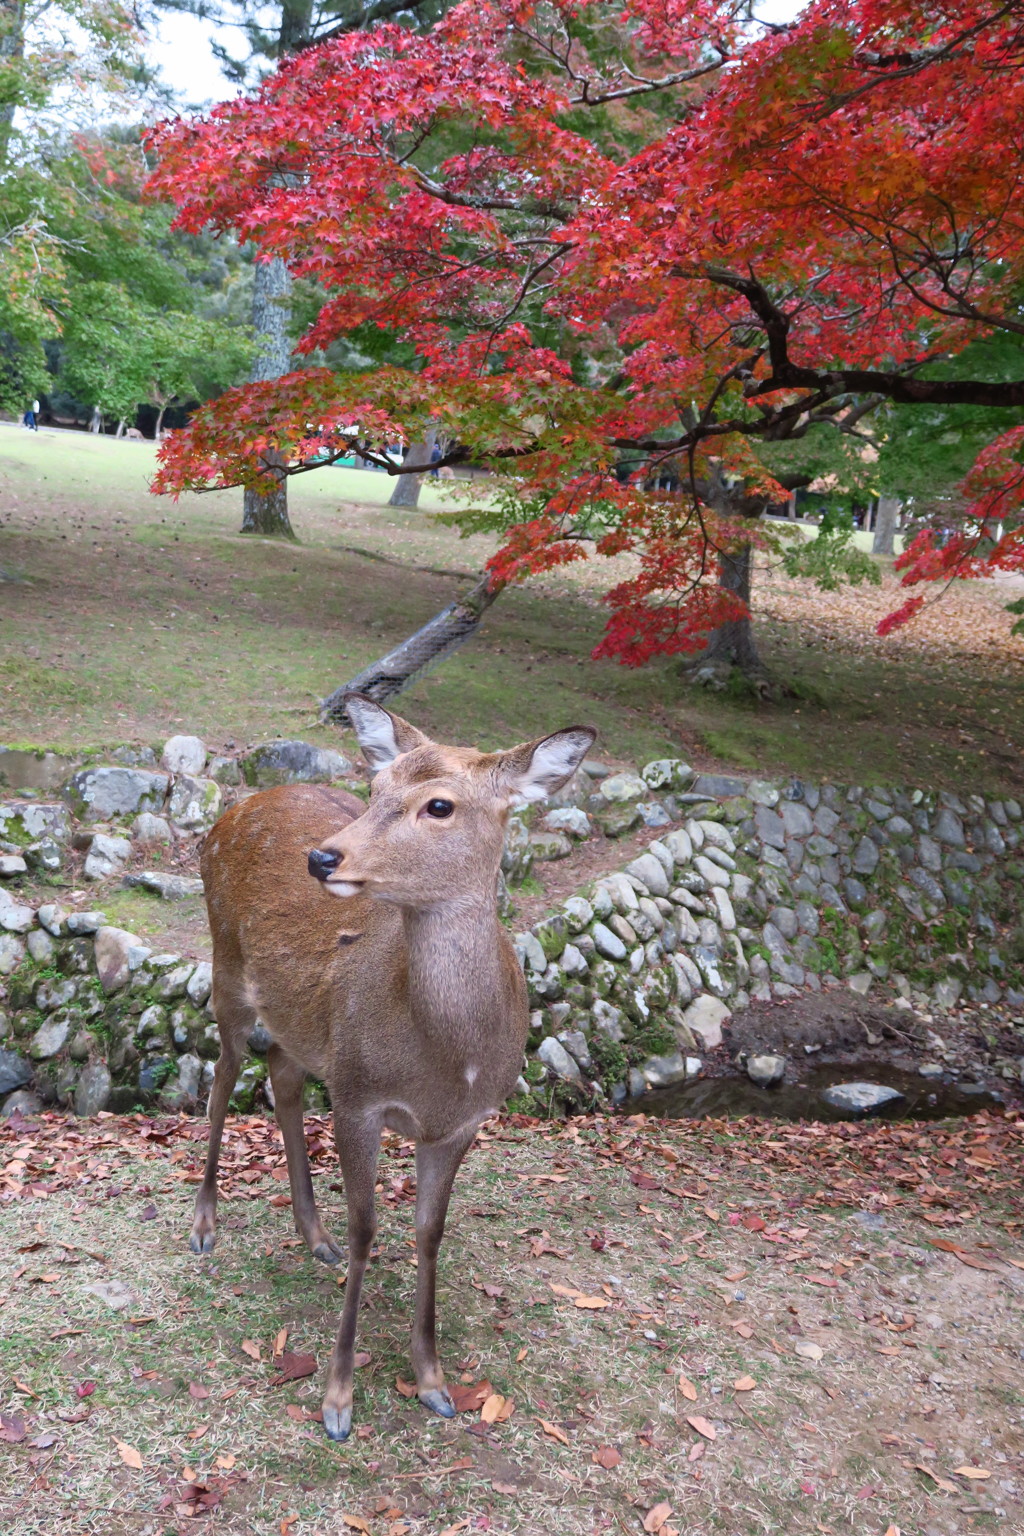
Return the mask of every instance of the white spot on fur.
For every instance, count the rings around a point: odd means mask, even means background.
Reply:
[[[470,1066],[466,1068],[464,1075],[469,1086],[473,1085],[478,1075],[478,1069],[474,1066]]]

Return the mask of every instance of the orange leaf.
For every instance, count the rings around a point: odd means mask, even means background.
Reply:
[[[574,1299],[584,1294],[574,1287],[558,1284],[560,1283],[549,1282],[549,1287],[554,1294],[567,1298]]]
[[[492,1424],[498,1420],[501,1411],[505,1405],[505,1399],[501,1394],[493,1393],[483,1403],[480,1413],[481,1419],[484,1423]]]
[[[979,1480],[983,1480],[988,1478],[992,1475],[990,1471],[979,1467],[962,1466],[954,1469],[954,1474],[970,1479]]]
[[[131,1445],[120,1440],[115,1440],[115,1444],[122,1460],[125,1464],[137,1470],[143,1470],[143,1460],[139,1451]]]
[[[287,1326],[280,1329],[275,1338],[273,1348],[273,1353],[275,1357],[283,1353],[289,1332]]]
[[[754,1330],[750,1324],[741,1320],[730,1325],[741,1338],[748,1339],[752,1337]]]
[[[685,1375],[680,1375],[678,1383],[679,1389],[684,1397],[689,1401],[693,1402],[697,1400],[698,1394],[697,1388],[694,1385]]]
[[[548,1421],[542,1418],[538,1418],[537,1421],[541,1426],[544,1433],[564,1445],[569,1446],[570,1442],[567,1435],[559,1426]]]
[[[513,1415],[515,1408],[515,1400],[508,1398],[505,1401],[497,1416],[498,1422],[505,1422]]]
[[[672,1513],[672,1506],[665,1501],[652,1507],[644,1518],[642,1523],[644,1531],[648,1533],[658,1533],[665,1524],[668,1518]]]
[[[622,1458],[621,1454],[615,1447],[605,1445],[600,1447],[592,1453],[591,1459],[593,1463],[607,1470],[611,1470],[621,1462]]]
[[[399,1393],[406,1398],[411,1398],[417,1396],[417,1389],[415,1384],[406,1381],[399,1376],[395,1380],[395,1385]]]
[[[260,1344],[250,1339],[246,1339],[242,1341],[241,1348],[244,1353],[256,1362],[260,1362],[262,1357]]]
[[[515,1363],[521,1363],[527,1357],[528,1351],[527,1347],[521,1347],[517,1354]]]
[[[607,1297],[599,1296],[593,1296],[577,1295],[574,1300],[574,1305],[579,1309],[596,1310],[610,1307],[612,1303]]]
[[[350,1528],[361,1531],[365,1533],[370,1533],[371,1528],[363,1517],[356,1515],[343,1512],[341,1517],[344,1524]]]
[[[438,1534],[441,1536],[456,1536],[456,1533],[465,1529],[469,1524],[468,1518],[463,1518],[454,1524],[446,1528]]]
[[[923,1464],[913,1463],[913,1468],[922,1472],[935,1482],[938,1487],[947,1492],[959,1493],[960,1491],[956,1484],[940,1476],[927,1466]]]
[[[757,1385],[756,1379],[748,1375],[743,1375],[734,1382],[734,1390],[742,1392],[746,1392],[754,1389]]]
[[[715,1441],[717,1433],[714,1427],[707,1419],[700,1415],[687,1415],[687,1421],[698,1434],[711,1441]]]

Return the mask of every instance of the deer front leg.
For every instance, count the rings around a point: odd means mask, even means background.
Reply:
[[[437,1354],[435,1318],[437,1261],[455,1175],[476,1133],[475,1125],[470,1131],[437,1143],[418,1143],[416,1149],[417,1192],[416,1203],[417,1276],[415,1317],[412,1336],[411,1355],[419,1399],[428,1408],[447,1418],[454,1417],[456,1410],[445,1384],[444,1374]]]
[[[216,1239],[216,1214],[218,1197],[217,1174],[224,1124],[230,1098],[236,1083],[247,1040],[256,1018],[254,1010],[248,1005],[217,994],[215,981],[214,1008],[221,1040],[221,1046],[208,1105],[209,1145],[203,1180],[197,1195],[189,1245],[193,1253],[204,1255],[212,1252]]]
[[[340,1125],[337,1109],[335,1115],[335,1136],[347,1199],[348,1217],[348,1268],[342,1317],[329,1364],[323,1408],[323,1428],[332,1440],[345,1441],[350,1433],[352,1419],[355,1343],[362,1284],[376,1228],[374,1190],[382,1121],[375,1115],[353,1124]]]
[[[285,1146],[295,1226],[315,1257],[330,1265],[338,1264],[343,1251],[326,1230],[317,1209],[305,1142],[302,1091],[306,1076],[305,1068],[275,1042],[268,1051],[268,1063],[274,1094],[276,1116]]]

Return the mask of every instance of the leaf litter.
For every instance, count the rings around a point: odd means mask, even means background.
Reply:
[[[0,1129],[0,1207],[8,1236],[0,1267],[17,1274],[16,1249],[70,1251],[86,1217],[104,1278],[122,1282],[154,1322],[136,1335],[127,1318],[59,1285],[13,1279],[0,1320],[19,1337],[17,1402],[0,1416],[0,1461],[12,1461],[4,1536],[34,1532],[27,1477],[49,1483],[54,1536],[71,1535],[83,1477],[106,1479],[105,1499],[119,1498],[116,1469],[145,1487],[157,1512],[197,1520],[215,1510],[219,1529],[240,1535],[334,1536],[349,1513],[377,1532],[429,1536],[450,1528],[591,1536],[596,1518],[634,1530],[672,1494],[657,1530],[745,1531],[746,1509],[776,1529],[835,1525],[870,1503],[882,1528],[961,1534],[964,1504],[1011,1524],[1022,1515],[1021,1434],[1002,1397],[1021,1389],[1013,1307],[1024,1293],[1024,1215],[1016,1179],[1024,1133],[1019,1117],[985,1114],[955,1125],[773,1125],[770,1146],[754,1123],[581,1118],[545,1126],[513,1115],[492,1123],[463,1170],[442,1259],[439,1301],[443,1358],[461,1415],[449,1425],[423,1413],[407,1378],[411,1290],[409,1200],[388,1201],[366,1289],[354,1433],[340,1461],[318,1426],[324,1356],[340,1309],[335,1278],[312,1263],[268,1201],[286,1164],[275,1126],[254,1117],[228,1121],[221,1231],[213,1262],[192,1259],[183,1244],[206,1131],[185,1117],[106,1117],[88,1124],[51,1116]],[[413,1174],[409,1143],[385,1137],[381,1184],[407,1193]],[[310,1115],[306,1132],[315,1179],[337,1180],[326,1119]],[[333,1469],[316,1506],[302,1504],[300,1483],[318,1467]],[[136,1221],[151,1196],[177,1225]],[[373,1513],[390,1480],[392,1517]],[[863,1210],[883,1218],[882,1231],[857,1225]],[[344,1230],[322,1185],[326,1213]]]

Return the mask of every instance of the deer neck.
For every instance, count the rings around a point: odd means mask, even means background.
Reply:
[[[466,1038],[478,1035],[480,1026],[490,1018],[502,994],[499,925],[495,896],[475,892],[423,909],[403,909],[403,921],[408,960],[409,1003],[415,1024],[429,1034]]]

